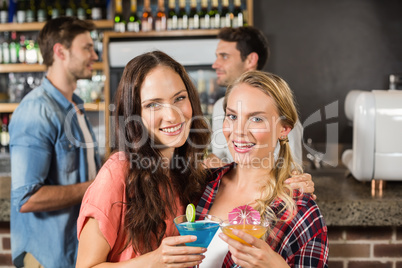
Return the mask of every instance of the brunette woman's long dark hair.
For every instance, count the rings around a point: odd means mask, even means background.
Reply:
[[[126,247],[131,244],[135,252],[142,254],[154,250],[154,244],[159,246],[166,231],[166,218],[174,216],[177,210],[175,203],[177,195],[182,205],[197,201],[200,196],[205,185],[206,176],[202,165],[203,153],[210,142],[210,131],[202,115],[199,97],[196,89],[182,65],[161,51],[153,51],[136,57],[129,62],[125,68],[115,96],[115,144],[112,151],[124,151],[128,159],[139,159],[143,161],[149,160],[149,165],[138,165],[132,162],[128,166],[126,181],[126,195],[127,199],[125,217],[125,230],[128,235]],[[146,76],[157,66],[166,66],[170,68],[180,76],[187,90],[193,113],[190,133],[184,145],[175,149],[174,156],[169,169],[161,165],[162,156],[159,150],[153,145],[155,141],[151,140],[141,118],[141,107],[140,90]]]

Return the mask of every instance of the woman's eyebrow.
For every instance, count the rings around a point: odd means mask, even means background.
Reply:
[[[263,111],[254,111],[256,112],[252,112],[248,114],[246,115],[248,116],[253,116],[261,114],[265,114],[267,112]],[[232,113],[237,113],[236,111],[228,107],[226,107],[226,111],[227,110]]]
[[[142,103],[150,101],[152,101],[160,102],[164,99],[160,98],[153,98],[151,99],[147,99],[141,102]],[[188,92],[186,91],[188,90],[184,89],[174,94],[171,98],[174,98],[184,92]]]

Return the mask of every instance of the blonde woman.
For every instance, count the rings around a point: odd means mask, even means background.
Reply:
[[[294,163],[288,142],[287,136],[298,119],[292,92],[285,81],[275,75],[258,71],[248,71],[228,87],[224,101],[225,116],[223,129],[234,163],[213,171],[216,179],[209,184],[197,208],[198,212],[209,213],[224,219],[228,219],[228,213],[238,206],[249,205],[259,212],[262,218],[268,218],[272,223],[272,230],[262,241],[240,231],[234,233],[252,246],[250,247],[232,239],[222,233],[218,235],[225,243],[215,237],[202,264],[208,263],[209,267],[218,267],[223,262],[223,267],[327,267],[328,253],[327,228],[317,205],[311,195],[292,190],[284,181],[296,170],[301,174],[302,169]],[[281,143],[278,160],[274,160],[274,151],[277,142]]]

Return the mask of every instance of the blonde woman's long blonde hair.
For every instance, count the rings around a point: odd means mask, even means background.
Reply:
[[[262,194],[260,199],[256,200],[257,204],[256,208],[264,218],[274,221],[278,220],[274,212],[270,209],[270,205],[274,200],[278,198],[282,200],[284,205],[278,213],[286,210],[285,220],[289,220],[294,214],[296,210],[296,205],[293,196],[293,191],[284,181],[290,177],[295,169],[298,173],[302,173],[301,167],[294,162],[287,139],[283,140],[279,139],[280,147],[279,154],[274,167],[269,175],[276,180],[267,180],[267,184],[263,185],[261,190]],[[286,82],[278,76],[271,73],[256,70],[246,72],[241,76],[232,84],[227,89],[224,100],[224,110],[226,111],[228,98],[233,88],[240,84],[246,84],[258,89],[273,99],[278,113],[280,117],[280,124],[293,128],[298,119],[297,108],[296,110],[293,93]]]

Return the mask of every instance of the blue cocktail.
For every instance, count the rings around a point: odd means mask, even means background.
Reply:
[[[222,220],[215,216],[207,214],[196,214],[196,222],[188,222],[185,215],[178,216],[174,220],[176,227],[181,235],[193,235],[198,236],[196,242],[186,243],[187,246],[200,247],[207,248],[215,234],[219,228]]]

